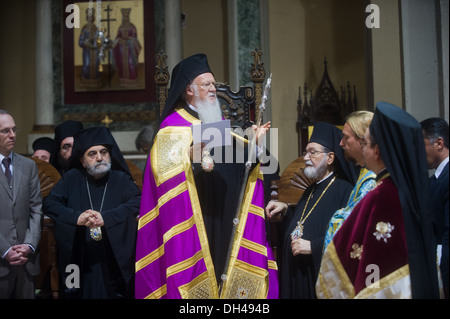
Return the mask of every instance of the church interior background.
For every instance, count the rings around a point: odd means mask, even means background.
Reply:
[[[249,84],[249,71],[253,58],[250,52],[257,48],[263,52],[261,57],[267,75],[272,74],[272,88],[263,121],[272,121],[272,127],[278,129],[278,144],[270,146],[272,153],[277,153],[281,171],[298,156],[296,125],[298,118],[298,103],[306,83],[309,90],[315,90],[322,78],[325,60],[328,74],[337,88],[350,84],[357,97],[357,109],[373,110],[378,101],[387,101],[405,109],[420,121],[428,117],[437,116],[449,119],[448,44],[448,0],[163,0],[91,1],[95,9],[101,2],[103,24],[111,23],[111,38],[115,40],[118,27],[124,14],[129,14],[131,22],[137,25],[139,76],[136,83],[105,90],[84,86],[89,93],[79,100],[74,92],[74,74],[80,74],[80,49],[75,49],[82,26],[86,23],[86,7],[89,1],[35,0],[0,1],[0,24],[3,35],[0,39],[0,107],[12,113],[18,127],[16,152],[30,156],[32,142],[39,136],[53,137],[54,126],[67,119],[81,119],[85,126],[109,125],[126,158],[143,163],[147,156],[137,150],[134,143],[136,136],[144,126],[156,124],[158,112],[154,80],[155,55],[162,50],[166,53],[169,70],[183,58],[199,52],[206,54],[217,81],[229,83],[234,88]],[[67,6],[73,3],[80,5],[80,29],[67,27]],[[74,64],[79,66],[75,73]]]

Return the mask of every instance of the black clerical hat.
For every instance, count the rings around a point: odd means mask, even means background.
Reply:
[[[346,161],[343,150],[340,145],[340,142],[342,138],[342,132],[339,128],[329,123],[320,121],[315,123],[313,131],[309,140],[309,142],[314,142],[319,144],[329,149],[334,152],[337,160],[337,165],[336,169],[338,173],[340,172],[343,176],[340,177],[348,180],[353,185],[356,183],[357,177],[356,167],[353,163]]]
[[[48,137],[42,137],[35,140],[32,145],[33,153],[37,150],[45,150],[50,153],[50,164],[52,161],[53,157],[55,153],[55,143],[53,139]]]
[[[386,102],[379,102],[376,107],[373,119],[369,127],[370,133],[374,136],[379,149],[381,157],[392,179],[398,190],[403,213],[408,250],[409,263],[413,298],[438,298],[435,249],[433,245],[432,224],[432,214],[427,210],[428,190],[428,174],[423,134],[420,123],[412,116],[401,108]]]
[[[60,144],[65,138],[69,137],[74,136],[75,133],[83,129],[83,124],[78,121],[68,120],[56,126],[55,131],[55,135],[54,140],[58,149],[59,149],[60,145]]]
[[[84,154],[90,147],[98,145],[106,146],[109,150],[111,157],[111,169],[117,170],[121,170],[131,175],[127,164],[113,136],[108,128],[104,127],[90,127],[75,133],[71,159],[71,168],[81,168],[82,166],[80,160]]]
[[[176,105],[186,87],[190,83],[198,76],[205,73],[212,73],[208,63],[207,58],[205,54],[200,53],[191,56],[185,59],[180,62],[174,67],[172,72],[171,83],[164,109],[161,115],[161,120],[163,120]]]

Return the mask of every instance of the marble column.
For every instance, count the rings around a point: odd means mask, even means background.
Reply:
[[[371,0],[370,2],[379,6],[380,12],[380,28],[367,29],[370,34],[371,39],[368,54],[371,58],[369,70],[371,75],[372,87],[368,87],[368,91],[372,92],[373,96],[367,99],[372,111],[375,107],[377,102],[382,101],[387,101],[400,107],[405,107],[403,95],[402,64],[402,58],[401,43],[402,39],[401,28],[401,23],[399,22],[400,12],[399,2],[403,0]]]
[[[238,33],[237,0],[227,0],[228,20],[228,48],[229,77],[229,82],[230,88],[234,91],[238,91],[240,85],[239,62],[239,51],[238,53],[239,42]]]
[[[442,81],[439,62],[439,42],[440,33],[437,29],[435,5],[440,3],[435,1],[407,0],[401,0],[401,22],[402,32],[403,66],[405,109],[413,115],[419,121],[429,117],[441,116],[440,111],[440,105],[442,100],[442,88],[440,84]]]
[[[443,103],[440,113],[440,116],[449,121],[449,31],[449,0],[440,0],[440,8],[439,12],[440,16],[440,40],[441,42],[440,47],[440,51],[442,62],[441,61],[442,77]]]
[[[182,43],[181,20],[181,0],[165,0],[165,36],[166,46],[165,50],[167,55],[167,64],[169,73],[171,74],[173,68],[176,64],[182,60],[183,56]]]
[[[36,2],[35,48],[35,121],[32,132],[28,136],[28,146],[27,150],[28,154],[32,154],[32,142],[38,138],[46,136],[52,138],[54,137],[54,120],[53,97],[53,78],[52,55],[52,21],[51,0],[40,0]]]
[[[52,55],[52,15],[51,0],[41,0],[36,2],[35,51],[35,98],[36,102],[35,109],[35,124],[33,128],[33,133],[48,133],[53,132],[54,124],[53,97],[53,78]]]

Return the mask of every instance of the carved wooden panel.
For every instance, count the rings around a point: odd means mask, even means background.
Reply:
[[[348,81],[346,87],[340,86],[340,93],[336,90],[328,74],[327,67],[327,62],[325,59],[324,64],[324,71],[321,81],[314,94],[309,88],[305,82],[302,93],[302,87],[299,87],[299,92],[297,104],[297,109],[298,115],[296,127],[298,135],[298,156],[302,155],[308,142],[308,127],[313,126],[315,122],[320,121],[327,122],[336,125],[343,125],[345,121],[346,116],[358,108],[358,101],[356,95],[356,86],[351,86]]]
[[[132,178],[135,183],[139,188],[142,192],[143,179],[142,175],[142,171],[138,168],[138,166],[131,161],[130,160],[126,160],[126,162],[130,171],[132,175]]]
[[[29,157],[36,162],[38,169],[38,174],[40,182],[42,198],[46,197],[50,192],[53,187],[54,187],[61,177],[59,173],[54,166],[42,160],[35,158]]]
[[[305,167],[305,162],[302,156],[298,158],[288,165],[288,166],[281,175],[279,180],[272,181],[272,199],[280,201],[285,203],[291,206],[295,206],[301,197],[304,191],[313,181],[308,178],[304,173],[303,170]]]
[[[217,94],[222,111],[223,116],[231,121],[231,126],[238,126],[244,129],[252,125],[254,121],[255,95],[254,87],[250,86],[242,86],[238,92],[233,92],[228,85],[223,84],[219,84],[217,88]]]

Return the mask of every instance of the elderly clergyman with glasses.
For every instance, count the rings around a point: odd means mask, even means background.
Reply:
[[[280,283],[280,298],[299,299],[316,299],[315,284],[318,274],[326,230],[329,220],[334,212],[346,205],[355,181],[356,171],[354,165],[346,161],[342,149],[339,144],[342,137],[342,131],[331,124],[323,122],[317,122],[307,146],[304,158],[306,166],[304,170],[305,175],[315,181],[305,191],[294,209],[289,209],[286,203],[270,201],[266,207],[266,217],[271,219],[280,214],[284,217],[282,223],[281,245],[282,257],[280,265],[281,270]]]
[[[192,125],[198,123],[214,125],[224,120],[216,92],[216,81],[204,54],[196,54],[185,59],[175,66],[172,73],[171,84],[159,128],[151,149],[145,170],[139,221],[136,254],[136,298],[161,298],[166,299],[189,298],[278,298],[278,286],[276,265],[266,239],[265,231],[263,182],[258,164],[252,166],[247,180],[244,186],[245,162],[227,158],[227,154],[235,154],[239,146],[235,140],[231,145],[211,148],[211,155],[216,157],[220,151],[223,159],[213,163],[208,150],[203,150],[201,163],[195,160],[193,148],[202,149],[202,145],[193,145]],[[245,191],[239,218],[234,218],[239,204],[241,186]],[[271,125],[267,122],[257,131],[264,135]]]

